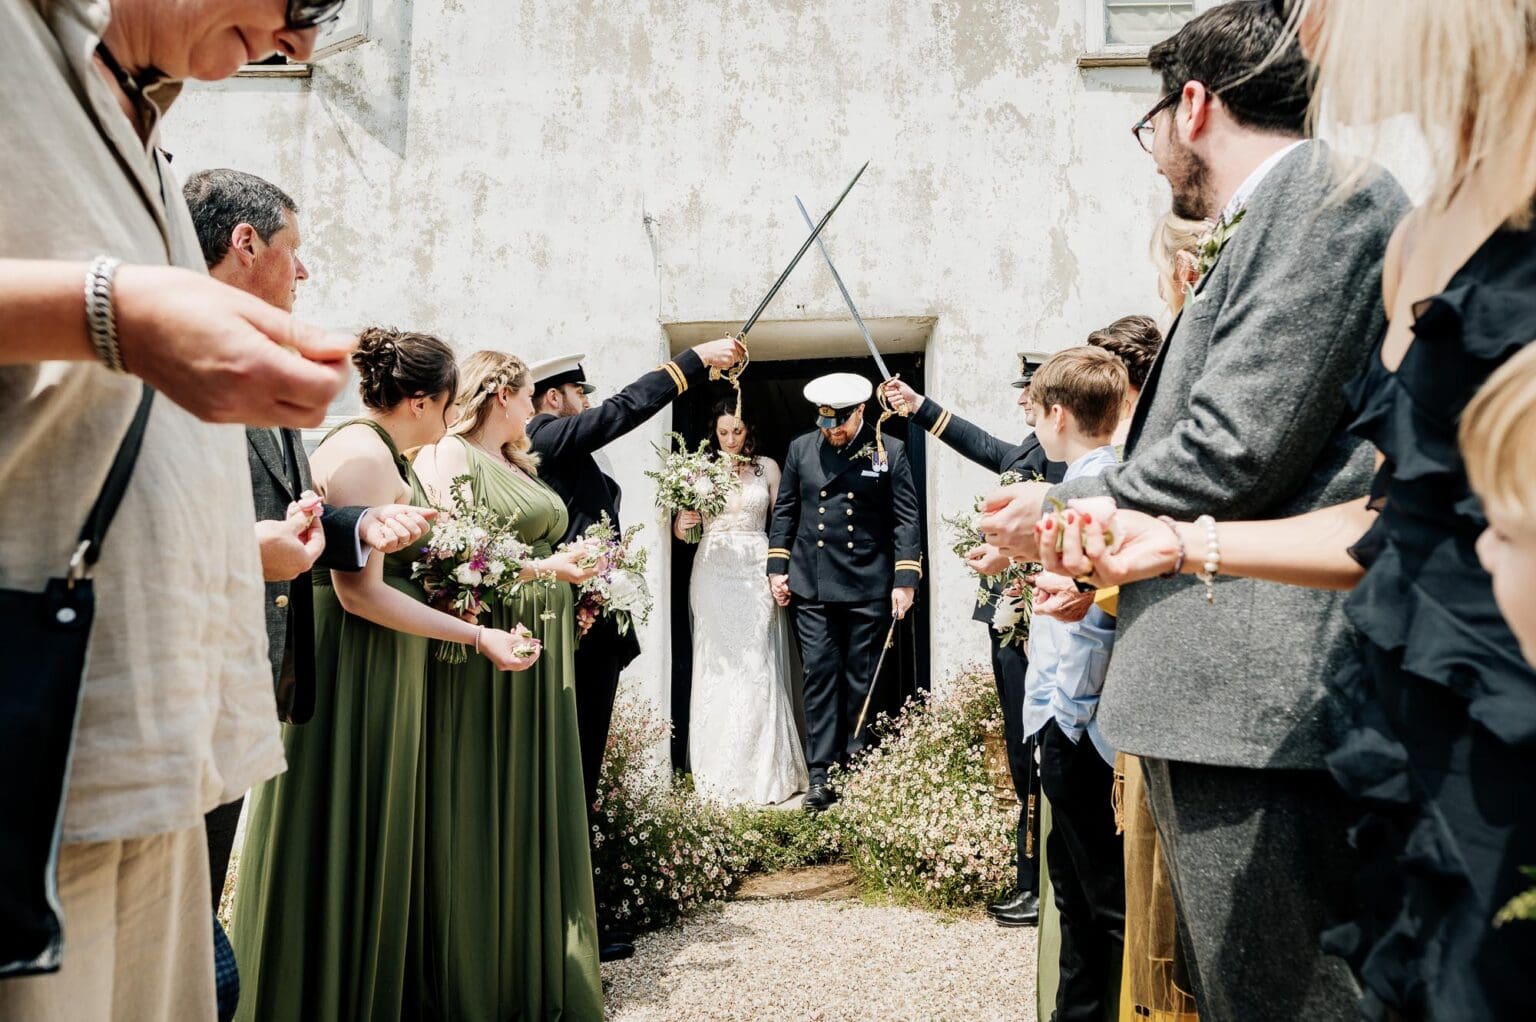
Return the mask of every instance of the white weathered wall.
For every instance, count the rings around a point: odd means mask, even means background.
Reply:
[[[1080,72],[1073,61],[1083,45],[1082,0],[836,0],[655,0],[375,3],[371,41],[320,62],[311,81],[236,81],[192,88],[173,113],[166,134],[180,172],[224,164],[264,175],[292,193],[302,208],[311,281],[301,293],[300,313],[338,327],[380,322],[439,332],[465,351],[492,345],[533,359],[583,349],[598,382],[617,386],[655,365],[667,350],[663,322],[743,319],[805,235],[791,196],[822,209],[866,158],[874,162],[826,234],[844,277],[866,317],[937,316],[928,358],[928,390],[956,411],[1010,438],[1024,434],[1011,387],[1018,352],[1065,348],[1116,316],[1158,308],[1146,237],[1168,194],[1128,128],[1158,96],[1151,74],[1139,68]],[[986,656],[982,629],[969,621],[971,585],[934,534],[932,639],[936,681],[955,663]],[[641,472],[666,415],[609,451],[626,491],[626,518],[664,528]],[[812,252],[777,300],[768,318],[842,317],[842,302]],[[930,517],[959,508],[988,483],[986,474],[930,441]],[[659,606],[627,682],[667,705],[667,608]],[[668,564],[656,556],[656,591]]]

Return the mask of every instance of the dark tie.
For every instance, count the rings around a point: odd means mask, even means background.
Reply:
[[[280,432],[282,440],[281,447],[284,468],[292,494],[296,497],[302,492],[302,476],[299,469],[294,443],[294,431],[283,428]]]

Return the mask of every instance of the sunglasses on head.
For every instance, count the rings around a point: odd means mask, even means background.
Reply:
[[[286,27],[291,30],[298,31],[319,27],[336,20],[347,0],[288,0],[286,15]]]

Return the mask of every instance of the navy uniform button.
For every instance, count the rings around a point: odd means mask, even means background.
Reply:
[[[854,548],[854,543],[850,542],[847,543],[847,548],[851,550]]]
[[[847,531],[851,533],[854,531],[854,526],[850,524],[850,525],[847,526]]]
[[[289,596],[279,594],[274,600],[274,604],[277,608],[282,609],[286,608],[289,604]]]
[[[820,531],[824,531],[825,529],[825,525],[826,524],[822,523],[818,525],[818,530]]]
[[[823,506],[818,508],[818,514],[825,514],[826,508]]]
[[[825,546],[824,541],[818,540],[816,545],[819,549]]]
[[[849,508],[845,512],[847,516],[851,517],[854,514],[853,509]]]
[[[821,491],[820,492],[820,496],[824,498],[825,497],[827,496],[827,491],[823,490]]]
[[[855,493],[850,491],[847,495],[849,500],[853,500],[855,497]]]

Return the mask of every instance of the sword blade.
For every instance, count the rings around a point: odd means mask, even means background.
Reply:
[[[892,621],[870,682],[853,734],[855,738],[861,733],[879,675],[888,651],[892,647],[895,629],[900,619],[893,617]]]
[[[857,325],[876,364],[883,380],[888,380],[892,377],[871,335],[834,264],[822,238],[818,234],[815,239],[824,260],[837,286],[848,309]],[[795,201],[807,225],[813,227],[813,222],[803,203],[797,195]]]
[[[739,338],[745,337],[780,289],[810,246],[862,175],[869,164],[867,160],[846,187],[833,205],[815,226],[811,233],[738,333]]]

